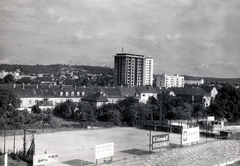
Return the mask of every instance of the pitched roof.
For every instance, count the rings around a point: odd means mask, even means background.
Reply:
[[[80,96],[83,96],[83,91],[84,92],[84,96],[87,96],[92,94],[97,90],[92,88],[86,87],[78,87],[74,88],[73,86],[69,86],[65,85],[61,88],[59,85],[53,85],[49,86],[43,85],[24,85],[24,88],[22,88],[22,85],[16,85],[16,87],[14,88],[12,88],[16,95],[19,97],[66,97],[65,95],[61,96],[60,96],[60,92],[62,92],[65,94],[66,92],[70,92],[68,93],[74,92],[74,96],[71,97],[77,97],[77,92],[82,93]]]
[[[119,89],[121,93],[122,97],[126,97],[139,95],[137,91],[136,92],[136,88],[128,87],[119,87]]]
[[[138,86],[140,87],[136,87],[136,89],[139,94],[144,93],[157,93],[157,92],[155,88],[143,86]]]
[[[118,98],[122,97],[121,91],[120,91],[119,87],[108,87],[106,88],[102,88],[103,91],[107,97]]]
[[[209,93],[216,87],[212,86],[203,86],[201,87],[205,92]]]
[[[196,95],[204,96],[208,96],[210,95],[203,90],[204,89],[198,88],[168,88],[169,91],[173,91],[176,95],[191,95],[198,96]]]
[[[95,93],[89,96],[84,97],[80,100],[85,101],[101,102],[108,102],[108,101],[107,97],[102,94],[104,93]]]

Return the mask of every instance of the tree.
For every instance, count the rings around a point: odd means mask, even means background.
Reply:
[[[133,97],[127,97],[126,99],[122,100],[121,99],[118,103],[121,108],[122,106],[122,109],[124,109],[135,104],[136,103],[138,103],[138,100]]]
[[[120,125],[121,124],[122,116],[120,110],[116,109],[111,109],[107,111],[109,112],[107,114],[108,118],[108,121],[111,122],[115,123],[116,125]]]
[[[227,118],[227,120],[231,122],[239,120],[240,116],[240,89],[237,89],[232,86],[234,85],[226,84],[221,88],[219,89],[214,101],[210,106],[208,112],[209,113],[214,115],[218,118]]]
[[[4,79],[5,84],[9,84],[13,82],[14,82],[14,78],[13,75],[9,74],[5,76]]]
[[[17,81],[18,84],[22,84],[22,83],[26,84],[30,84],[34,82],[29,78],[31,77],[23,77]]]
[[[90,82],[88,78],[84,78],[81,83],[82,86],[84,86],[88,87],[90,84]]]
[[[14,93],[12,89],[9,87],[7,87],[3,86],[5,87],[0,87],[0,116],[1,116],[5,113],[3,112],[11,111],[13,108],[13,110],[20,106],[20,101]]]
[[[69,119],[74,117],[74,111],[76,107],[76,105],[70,100],[68,100],[63,103],[59,103],[61,104],[57,105],[53,111],[55,115],[62,117],[66,119]]]
[[[34,105],[31,110],[32,113],[38,113],[38,114],[42,112],[42,111],[39,107],[39,105]]]
[[[96,120],[96,116],[95,111],[96,110],[94,106],[90,103],[85,101],[80,101],[82,102],[78,102],[80,103],[78,104],[76,112],[74,114],[74,118],[79,120],[82,121],[88,121],[86,122],[94,121]]]
[[[199,103],[193,103],[192,108],[193,106],[193,110],[192,117],[194,117],[199,118],[207,116],[206,115],[206,111],[203,105]]]
[[[104,105],[103,105],[99,108],[97,109],[96,114],[98,120],[107,122],[108,121],[113,121],[112,117],[114,116],[114,118],[117,124],[122,118],[121,115],[122,110],[120,106],[118,105],[120,104],[115,104],[109,103]],[[114,115],[111,115],[112,114]]]
[[[133,108],[135,107],[129,106],[131,107],[127,107],[125,110],[124,109],[122,113],[123,121],[124,121],[130,126],[134,125],[135,121],[136,123],[136,119],[137,111]]]

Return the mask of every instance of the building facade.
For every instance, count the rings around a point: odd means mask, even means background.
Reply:
[[[170,75],[163,73],[162,75],[158,75],[156,78],[156,86],[159,87],[163,88],[178,87],[184,87],[184,76],[181,76],[177,74],[175,75]]]
[[[144,55],[131,54],[125,53],[119,53],[114,56],[114,83],[115,85],[132,86],[139,86],[152,85],[153,79],[153,59],[149,57],[145,58]]]
[[[144,63],[145,61],[144,66],[144,76],[143,74],[144,78],[143,77],[144,84],[142,85],[147,85],[152,86],[153,84],[153,59],[150,57],[146,57]]]
[[[193,78],[195,79],[191,78],[188,78],[184,80],[184,84],[193,85],[200,85],[204,84],[204,80],[199,78]]]

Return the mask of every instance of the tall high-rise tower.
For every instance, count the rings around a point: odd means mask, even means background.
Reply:
[[[149,57],[145,59],[144,55],[131,54],[127,53],[119,53],[114,56],[114,84],[117,85],[139,86],[152,85],[153,75],[153,59]]]

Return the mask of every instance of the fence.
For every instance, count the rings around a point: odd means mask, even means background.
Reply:
[[[8,154],[4,154],[6,155],[0,155],[0,165],[5,166],[7,166],[8,162]]]
[[[233,163],[239,156],[239,140],[217,140],[219,141],[209,142],[192,146],[188,146],[181,148],[180,147],[173,149],[169,150],[165,149],[164,151],[155,153],[149,155],[137,156],[132,159],[127,159],[111,163],[107,165],[112,166],[120,166],[124,165],[129,166],[137,166],[141,165],[148,166],[217,166],[224,163],[229,164]]]

